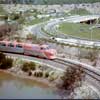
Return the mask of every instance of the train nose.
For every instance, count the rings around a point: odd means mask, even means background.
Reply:
[[[51,48],[50,53],[51,53],[55,55],[57,55],[57,54],[56,50],[52,49]]]

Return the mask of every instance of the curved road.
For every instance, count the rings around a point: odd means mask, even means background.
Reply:
[[[87,18],[91,16],[84,16],[81,18],[80,16],[69,16],[71,17],[66,17],[66,19],[63,18],[59,18],[53,19],[44,23],[36,25],[36,26],[30,29],[31,33],[35,34],[37,37],[49,38],[51,39],[53,37],[50,38],[50,35],[49,35],[40,29],[43,28],[45,29],[43,30],[45,30],[49,33],[54,35],[56,41],[62,43],[73,45],[78,46],[83,46],[93,48],[95,46],[100,47],[100,41],[94,41],[83,39],[72,37],[67,36],[63,34],[64,35],[60,34],[54,34],[58,32],[59,33],[56,29],[56,26],[65,21],[68,22],[72,21],[73,20],[77,20],[78,18],[82,19],[82,18],[87,17]]]

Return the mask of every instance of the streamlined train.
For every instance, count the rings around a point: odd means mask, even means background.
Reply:
[[[6,41],[0,41],[0,51],[6,52],[17,53],[27,55],[35,56],[44,58],[49,59],[55,59],[57,54],[57,51],[54,49],[49,47],[51,46],[47,45],[42,44],[44,45],[36,44],[22,43],[18,42],[14,41],[16,42]]]

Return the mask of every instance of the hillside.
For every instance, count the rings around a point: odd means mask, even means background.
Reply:
[[[56,4],[61,4],[59,5],[66,4],[71,4],[75,3],[73,4],[80,3],[91,3],[100,2],[100,0],[0,0],[0,3],[6,4],[11,3],[9,4],[14,3],[18,3],[19,5],[19,3],[23,4],[21,3],[26,4],[41,4],[41,5],[45,4],[49,5]]]

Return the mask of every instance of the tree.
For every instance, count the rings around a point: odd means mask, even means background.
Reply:
[[[43,1],[46,6],[47,8],[48,6],[48,1],[47,0],[43,0]]]
[[[78,87],[82,85],[82,81],[84,77],[85,73],[84,75],[84,71],[81,67],[81,66],[76,67],[78,68],[75,67],[71,68],[73,67],[68,67],[65,72],[63,76],[61,78],[62,82],[60,84],[60,89],[65,90],[67,90],[68,95],[71,95],[69,94],[75,91],[73,90],[77,87]]]
[[[0,52],[0,63],[2,63],[2,60],[6,58],[5,54],[4,54]]]
[[[13,65],[13,59],[9,58],[8,58],[4,55],[6,54],[0,53],[0,69],[7,69],[12,67]]]
[[[89,58],[91,62],[95,62],[93,64],[93,66],[96,66],[97,61],[99,57],[99,52],[100,52],[97,48],[97,47],[93,45],[93,49],[90,49],[88,53],[88,60]]]
[[[44,4],[47,5],[48,3],[48,1],[47,0],[43,0]]]

